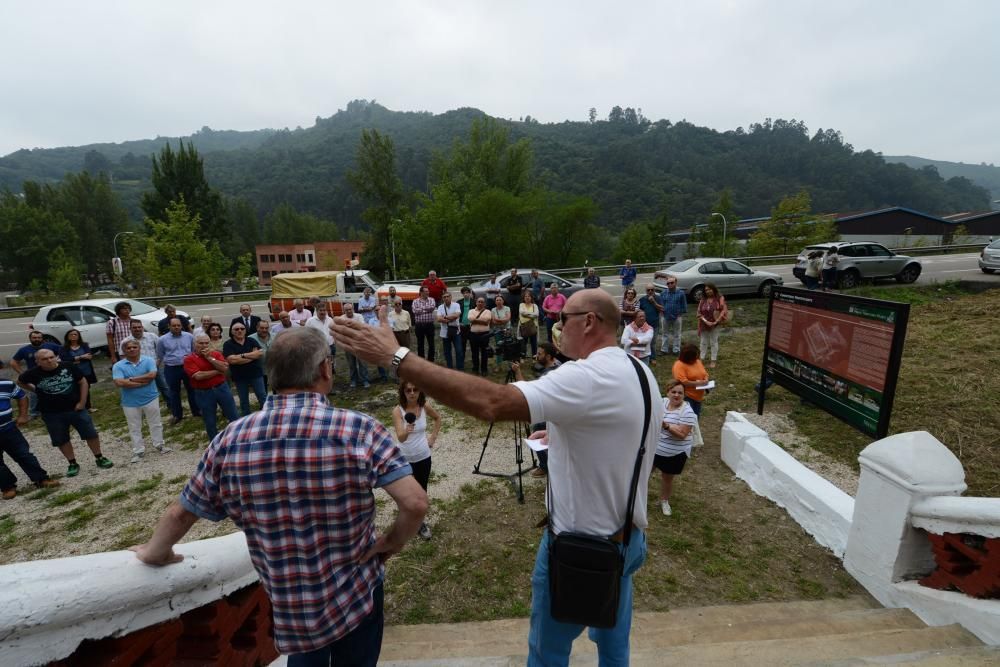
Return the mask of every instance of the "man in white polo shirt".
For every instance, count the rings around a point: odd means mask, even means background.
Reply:
[[[547,434],[532,434],[548,438],[551,529],[541,539],[532,580],[533,591],[528,665],[567,664],[573,640],[582,632],[585,626],[558,622],[551,617],[548,562],[551,535],[569,531],[621,539],[635,462],[643,432],[643,393],[634,367],[617,343],[618,307],[604,290],[583,290],[571,296],[562,311],[562,352],[571,360],[537,380],[502,385],[433,364],[397,344],[383,312],[380,327],[369,327],[341,318],[334,318],[334,335],[339,344],[370,363],[394,366],[402,381],[414,382],[428,395],[449,406],[486,421],[547,422]],[[642,366],[651,394],[651,417],[641,465],[629,544],[624,553],[624,570],[615,627],[604,629],[591,628],[589,637],[597,643],[601,665],[628,665],[632,607],[631,577],[645,559],[646,491],[662,415],[662,400],[653,374]]]

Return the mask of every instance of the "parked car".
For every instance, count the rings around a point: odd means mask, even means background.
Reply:
[[[410,311],[412,301],[419,296],[419,285],[396,283],[378,284],[367,270],[358,269],[349,271],[328,271],[275,274],[271,279],[271,293],[269,307],[272,321],[277,319],[278,314],[283,310],[289,311],[293,309],[295,299],[307,299],[312,296],[319,296],[328,303],[328,311],[333,317],[343,313],[342,302],[352,302],[355,306],[362,297],[365,286],[371,289],[379,298],[388,296],[390,287],[395,287],[397,293],[403,300],[404,308]]]
[[[123,301],[129,303],[132,308],[131,317],[143,322],[145,330],[154,334],[158,332],[158,322],[167,315],[161,308],[134,299],[106,298],[82,300],[44,306],[39,310],[29,328],[43,333],[45,340],[62,345],[65,333],[72,327],[80,331],[84,341],[93,349],[107,348],[106,327],[107,321],[115,316],[114,306]],[[178,314],[188,317],[188,313],[178,310]]]
[[[838,265],[838,288],[849,289],[858,286],[862,280],[874,280],[882,278],[893,278],[902,283],[914,283],[918,278],[923,267],[918,259],[906,255],[896,254],[879,243],[865,242],[835,242],[811,245],[803,249],[796,259],[793,275],[805,284],[804,277],[807,257],[810,252],[820,250],[825,253],[831,247],[837,247],[840,258]]]
[[[763,297],[769,297],[772,287],[783,285],[783,278],[777,274],[753,269],[737,261],[724,258],[698,258],[684,260],[660,270],[654,274],[654,284],[656,288],[662,290],[666,289],[665,281],[668,275],[676,277],[678,288],[685,290],[689,301],[696,302],[702,298],[705,283],[714,283],[723,295],[748,294],[757,294]]]
[[[552,284],[556,284],[561,294],[568,297],[584,288],[582,281],[569,280],[544,271],[539,271],[539,275],[545,286],[545,291],[549,290]],[[509,270],[498,277],[501,287],[500,294],[503,298],[506,305],[510,306],[510,296],[506,287],[510,277]],[[486,279],[469,285],[475,297],[486,297]],[[528,282],[532,279],[531,273],[532,269],[524,269],[518,268],[517,273],[521,278],[524,285],[522,289],[522,298]],[[495,304],[486,304],[491,308]]]
[[[978,262],[979,268],[985,273],[992,273],[995,271],[1000,271],[1000,240],[993,241],[982,250]]]

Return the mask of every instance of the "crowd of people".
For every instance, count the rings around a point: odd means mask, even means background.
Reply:
[[[629,261],[620,275],[627,292],[619,303],[601,289],[584,289],[566,298],[554,285],[539,305],[532,280],[503,295],[475,296],[465,287],[455,301],[444,282],[431,271],[409,312],[395,293],[381,300],[367,291],[356,305],[344,303],[342,316],[330,317],[324,300],[298,301],[272,325],[244,303],[220,345],[222,326],[206,316],[196,330],[173,310],[160,324],[161,335],[146,331],[123,301],[107,326],[113,377],[129,429],[135,464],[145,457],[144,421],[154,449],[169,454],[160,417],[160,398],[168,404],[173,425],[184,419],[183,390],[191,414],[202,418],[210,444],[179,500],[163,515],[149,542],[134,548],[142,562],[162,566],[182,560],[172,549],[197,520],[231,518],[247,535],[248,546],[273,608],[275,642],[293,665],[328,663],[350,655],[355,664],[375,664],[381,640],[384,562],[415,536],[432,539],[425,515],[433,449],[443,422],[432,400],[485,421],[518,421],[532,424],[530,437],[544,443],[536,476],[547,476],[549,522],[539,546],[533,580],[528,665],[565,664],[573,641],[589,623],[556,621],[550,612],[562,593],[550,584],[550,550],[564,532],[594,535],[619,545],[622,562],[621,593],[612,628],[590,627],[602,664],[628,664],[632,577],[646,557],[645,532],[648,526],[645,485],[653,469],[659,470],[661,512],[669,517],[673,482],[690,456],[709,377],[697,346],[680,340],[687,301],[673,280],[660,295],[650,285],[640,299],[634,290],[635,270]],[[33,332],[16,384],[0,382],[0,444],[36,486],[55,485],[14,432],[29,419],[31,392],[51,438],[69,462],[68,477],[79,472],[69,435],[72,427],[87,443],[98,467],[110,467],[87,408],[90,383],[96,381],[89,352],[77,333],[55,350]],[[350,386],[370,386],[369,365],[400,382],[391,425],[330,405],[338,347],[345,356]],[[511,339],[531,348],[535,379],[525,379],[521,362],[509,362],[513,383],[486,381],[491,353]],[[395,522],[380,536],[375,529],[373,488],[384,488],[397,507]],[[724,298],[714,289],[712,310],[698,308],[698,331],[704,346],[706,332],[726,322]],[[678,354],[662,394],[652,371],[658,341],[660,354]],[[0,465],[0,485],[6,497],[14,476]],[[248,511],[242,489],[254,488],[253,511]],[[217,411],[237,426],[217,430]],[[445,364],[435,363],[436,339],[440,338]],[[541,321],[546,323],[548,342],[538,342]],[[636,419],[636,406],[645,406],[649,419]],[[471,369],[465,369],[466,343],[473,354]],[[508,362],[495,355],[494,372]],[[20,407],[16,421],[12,417],[12,400]],[[260,409],[251,410],[251,392]]]

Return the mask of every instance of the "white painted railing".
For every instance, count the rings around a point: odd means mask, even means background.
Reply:
[[[982,551],[977,543],[1000,538],[1000,499],[959,497],[966,489],[963,467],[951,451],[926,431],[896,434],[869,445],[860,455],[861,472],[857,496],[853,499],[798,462],[740,414],[730,412],[722,429],[722,458],[753,490],[781,505],[809,533],[843,559],[845,568],[885,607],[907,607],[930,625],[959,623],[988,644],[1000,645],[1000,599],[981,599],[958,592],[926,587],[915,580],[960,587],[966,569],[963,564],[948,570],[948,563],[935,563],[934,552],[952,548],[958,558],[963,552],[982,574],[974,583],[981,590],[994,591],[997,573],[996,549]]]
[[[234,534],[179,545],[175,550],[186,557],[182,563],[162,568],[153,568],[140,563],[131,551],[118,551],[67,558],[19,563],[0,567],[0,664],[9,667],[44,664],[67,657],[85,640],[124,635],[139,629],[179,617],[184,612],[204,606],[257,581],[258,577],[252,566],[243,533]]]

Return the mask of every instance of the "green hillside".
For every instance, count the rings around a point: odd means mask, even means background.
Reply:
[[[617,231],[630,221],[653,218],[666,212],[674,226],[685,227],[702,220],[723,189],[730,190],[735,212],[742,217],[766,216],[781,198],[807,187],[816,211],[843,211],[898,205],[938,214],[989,207],[990,193],[962,177],[944,178],[933,171],[886,163],[878,153],[854,150],[835,129],[810,132],[802,121],[770,120],[723,132],[686,122],[650,121],[634,110],[616,108],[607,120],[542,124],[529,118],[508,122],[513,139],[530,138],[536,175],[551,190],[591,196],[599,207],[598,225]],[[244,198],[262,215],[283,203],[343,226],[359,226],[363,206],[348,184],[344,174],[352,167],[362,128],[374,128],[394,139],[402,182],[413,191],[425,191],[433,156],[447,150],[483,112],[469,107],[442,113],[392,111],[371,101],[357,100],[306,129],[247,132],[203,130],[190,137],[203,157],[209,182],[226,196]],[[25,180],[50,182],[79,169],[109,172],[132,217],[139,218],[138,195],[149,186],[149,156],[170,139],[161,139],[54,149],[22,150],[0,159],[0,187],[18,191]]]
[[[927,167],[934,167],[943,178],[962,177],[990,191],[992,201],[1000,198],[1000,168],[991,164],[971,164],[934,160],[913,156],[883,156],[884,161],[892,163],[900,163],[915,169],[921,169]]]

